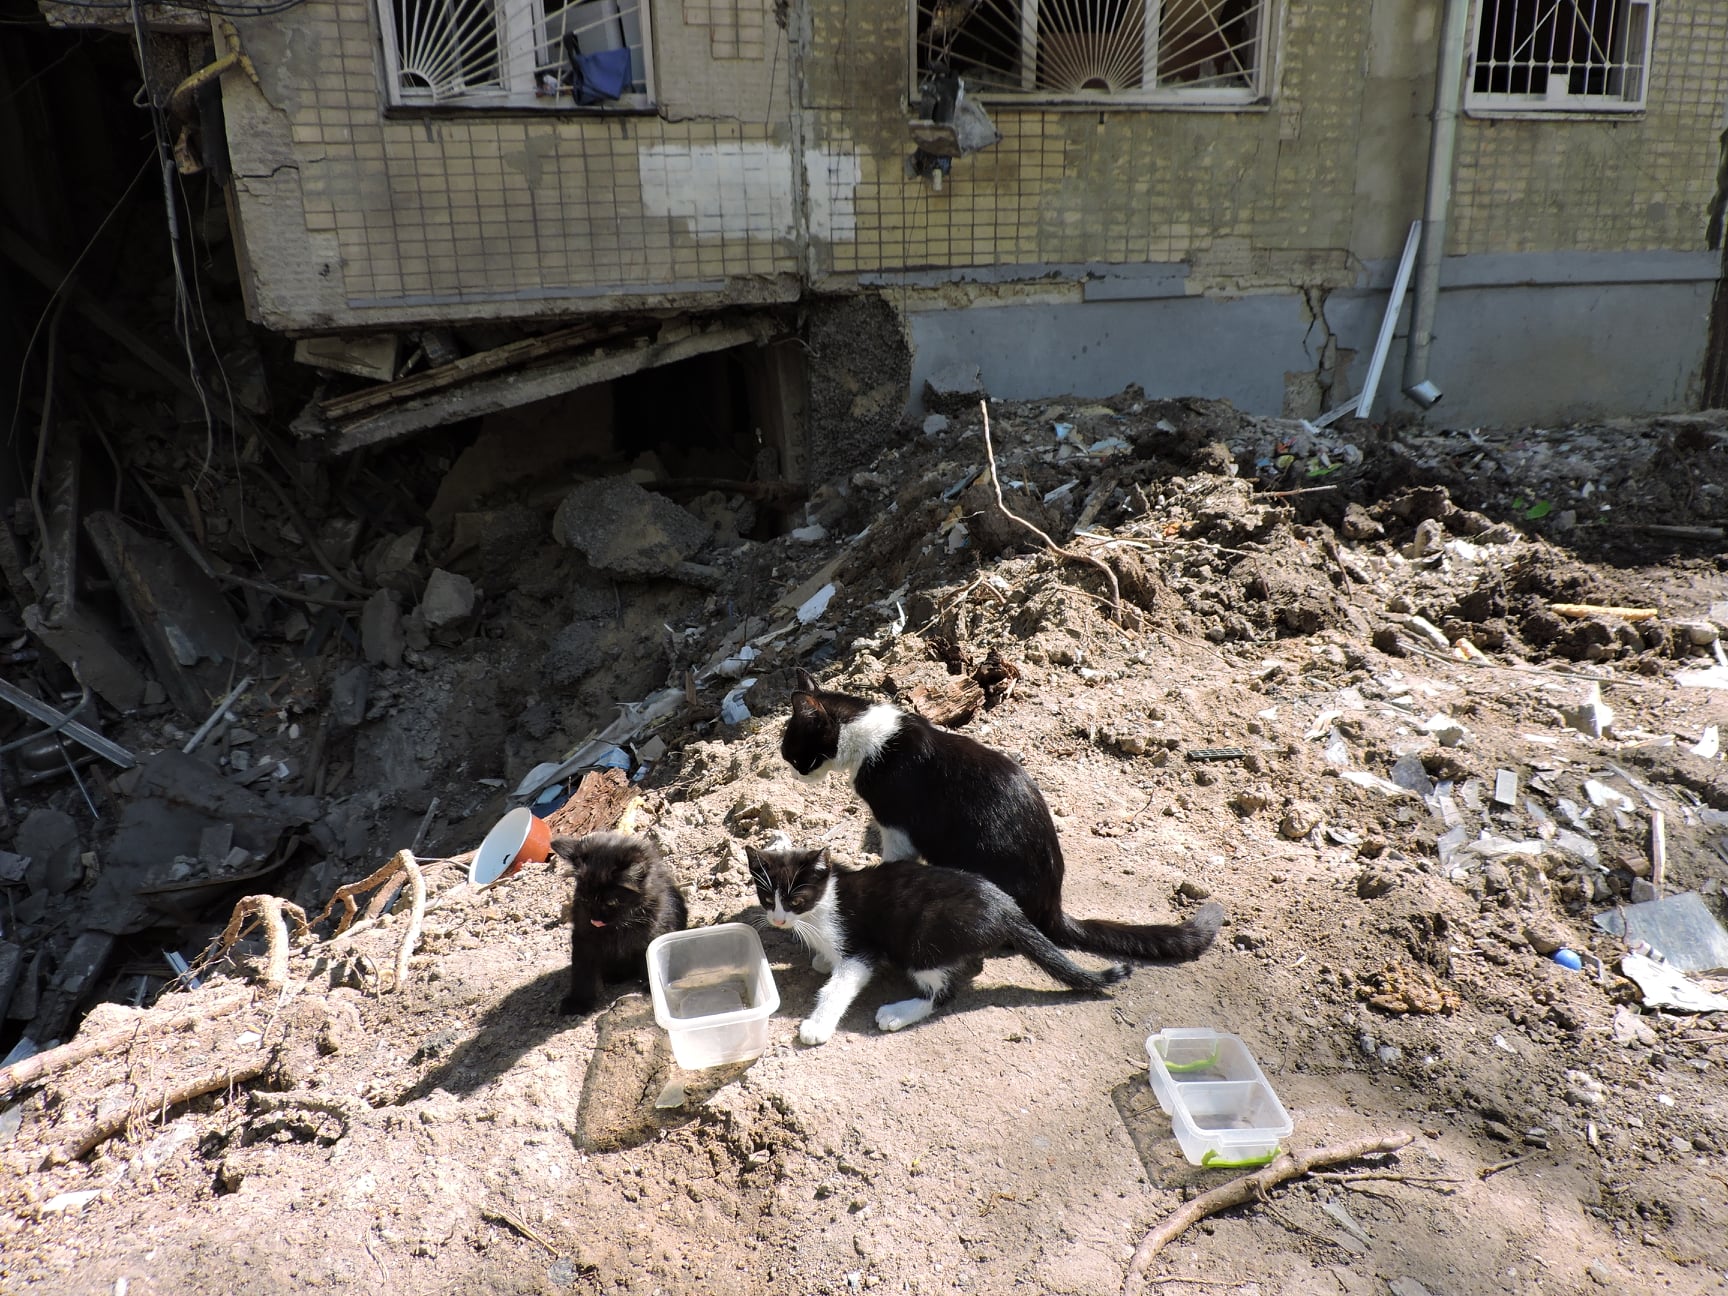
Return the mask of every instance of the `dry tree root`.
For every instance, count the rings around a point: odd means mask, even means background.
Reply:
[[[327,919],[339,902],[344,906],[344,913],[331,939],[346,934],[359,912],[354,897],[378,888],[378,893],[367,905],[366,920],[376,920],[394,899],[400,888],[400,884],[387,888],[384,884],[404,873],[404,863],[413,867],[416,863],[412,854],[405,850],[396,852],[385,865],[361,880],[338,887],[324,908],[310,923],[315,927]]]
[[[1258,1171],[1242,1176],[1187,1202],[1146,1235],[1136,1249],[1124,1280],[1124,1296],[1137,1296],[1147,1281],[1145,1273],[1151,1262],[1164,1247],[1202,1219],[1223,1210],[1262,1199],[1269,1189],[1310,1171],[1399,1150],[1414,1140],[1407,1131],[1385,1136],[1370,1137],[1296,1154],[1286,1153]]]
[[[227,953],[238,940],[250,930],[249,918],[261,923],[267,935],[267,963],[262,983],[278,990],[285,986],[288,978],[289,937],[284,919],[285,914],[293,918],[296,925],[295,940],[311,934],[304,910],[284,898],[270,895],[247,896],[239,902],[218,941],[214,956],[219,957]]]
[[[1124,619],[1119,585],[1115,572],[1105,563],[1092,555],[1074,551],[1058,545],[1038,527],[1008,510],[1003,497],[994,454],[987,403],[980,401],[986,450],[992,485],[998,509],[1004,517],[1035,535],[1052,555],[1067,561],[1091,566],[1104,573],[1111,592],[1110,602],[1116,619],[1119,623]]]
[[[76,1039],[62,1046],[40,1053],[0,1070],[0,1098],[6,1098],[27,1084],[66,1069],[88,1059],[117,1052],[136,1042],[158,1035],[184,1030],[209,1020],[239,1011],[253,1003],[252,992],[244,991],[169,1016],[141,1018],[132,1024],[85,1039]]]
[[[411,892],[411,909],[408,927],[398,950],[393,988],[399,992],[406,984],[411,956],[420,939],[427,907],[427,890],[424,875],[414,855],[409,850],[398,850],[385,865],[364,879],[338,888],[327,905],[312,921],[312,926],[323,922],[340,902],[344,907],[344,914],[330,940],[356,935],[374,925],[406,884]],[[353,922],[359,910],[353,897],[375,889],[376,893],[368,904],[365,918],[359,923]]]
[[[254,1079],[266,1072],[276,1062],[273,1050],[241,1065],[225,1067],[172,1088],[163,1090],[93,1122],[73,1138],[50,1151],[45,1158],[44,1168],[82,1159],[106,1141],[123,1133],[134,1119],[156,1113],[161,1113],[199,1097]]]

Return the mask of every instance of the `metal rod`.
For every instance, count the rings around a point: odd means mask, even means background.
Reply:
[[[183,747],[183,752],[187,754],[194,752],[241,694],[254,682],[254,677],[245,677],[231,690]]]
[[[0,680],[0,699],[8,702],[25,713],[71,738],[122,768],[131,768],[137,764],[136,758],[125,748],[95,732],[81,723],[69,719],[38,699],[4,680]]]

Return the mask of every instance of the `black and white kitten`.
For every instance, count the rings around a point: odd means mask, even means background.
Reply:
[[[1009,756],[888,704],[821,690],[809,674],[800,669],[781,748],[783,758],[806,780],[818,781],[835,771],[847,776],[869,807],[881,834],[883,860],[916,859],[981,875],[1012,897],[1039,931],[1058,946],[1114,957],[1170,961],[1197,958],[1213,941],[1225,916],[1222,906],[1210,901],[1184,923],[1132,925],[1105,920],[1072,918],[1062,911],[1061,894],[1065,866],[1057,831],[1046,802],[1031,777]]]
[[[1130,974],[1127,964],[1114,964],[1094,973],[1075,964],[1028,920],[1016,903],[999,888],[974,873],[897,860],[858,870],[833,865],[822,849],[747,849],[749,867],[759,900],[772,927],[792,930],[812,952],[814,967],[831,974],[819,992],[813,1012],[801,1023],[799,1037],[807,1046],[825,1044],[857,995],[881,966],[895,967],[911,976],[921,996],[883,1005],[875,1015],[879,1029],[894,1032],[929,1016],[981,970],[983,957],[1009,945],[1071,989],[1098,991]]]
[[[563,837],[552,840],[551,851],[574,866],[575,874],[571,921],[571,960],[569,990],[560,1007],[567,1014],[590,1012],[601,999],[603,984],[646,977],[646,948],[655,937],[686,928],[687,909],[672,872],[652,843],[641,837],[617,832],[596,832],[580,838]]]

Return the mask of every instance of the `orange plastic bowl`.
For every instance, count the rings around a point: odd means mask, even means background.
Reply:
[[[525,807],[518,807],[504,815],[487,835],[471,862],[469,881],[476,886],[487,886],[520,870],[525,864],[544,862],[550,854],[551,831],[549,825]]]

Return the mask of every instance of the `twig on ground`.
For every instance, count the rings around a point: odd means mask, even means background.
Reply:
[[[276,1055],[272,1052],[259,1055],[244,1065],[225,1067],[173,1088],[161,1091],[93,1122],[72,1139],[49,1152],[45,1164],[51,1166],[81,1159],[103,1143],[125,1131],[134,1119],[153,1114],[165,1114],[169,1108],[176,1107],[193,1099],[259,1077],[273,1065]]]
[[[1482,1169],[1477,1173],[1480,1179],[1485,1180],[1493,1175],[1516,1166],[1529,1159],[1531,1154],[1525,1154],[1502,1161]]]
[[[1441,663],[1530,675],[1563,677],[1608,686],[1643,688],[1669,687],[1663,682],[1618,676],[1608,677],[1583,673],[1556,667],[1540,667],[1524,663],[1509,664],[1484,660],[1448,656],[1402,636],[1399,643],[1408,651]]]
[[[86,1039],[76,1039],[62,1046],[40,1053],[0,1070],[0,1098],[7,1097],[25,1085],[68,1068],[88,1059],[117,1052],[131,1044],[156,1036],[186,1029],[212,1019],[239,1011],[254,1002],[252,992],[247,990],[172,1015],[156,1018],[144,1017],[129,1025]]]
[[[991,481],[997,507],[1004,517],[1027,530],[1041,540],[1049,552],[1062,559],[1095,567],[1106,577],[1111,593],[1111,604],[1118,623],[1122,620],[1122,608],[1119,583],[1113,570],[1106,564],[1093,556],[1073,551],[1058,545],[1041,529],[1008,510],[1002,492],[994,452],[987,403],[980,400],[980,406],[983,416],[983,429]]]
[[[1413,1185],[1431,1187],[1440,1192],[1447,1193],[1456,1191],[1455,1185],[1466,1183],[1465,1179],[1456,1177],[1432,1175],[1421,1175],[1384,1171],[1363,1172],[1310,1172],[1309,1178],[1348,1184],[1360,1181],[1379,1181],[1405,1183]]]
[[[560,1255],[558,1249],[540,1233],[515,1214],[502,1208],[486,1208],[481,1211],[483,1219],[503,1224],[526,1239],[537,1243],[555,1257]]]
[[[1342,1164],[1374,1155],[1394,1152],[1412,1143],[1414,1136],[1404,1131],[1387,1136],[1375,1136],[1295,1154],[1286,1153],[1262,1169],[1235,1179],[1186,1203],[1148,1233],[1136,1249],[1124,1282],[1124,1296],[1136,1296],[1145,1283],[1147,1267],[1162,1249],[1196,1223],[1219,1211],[1262,1199],[1268,1190],[1314,1169]]]

